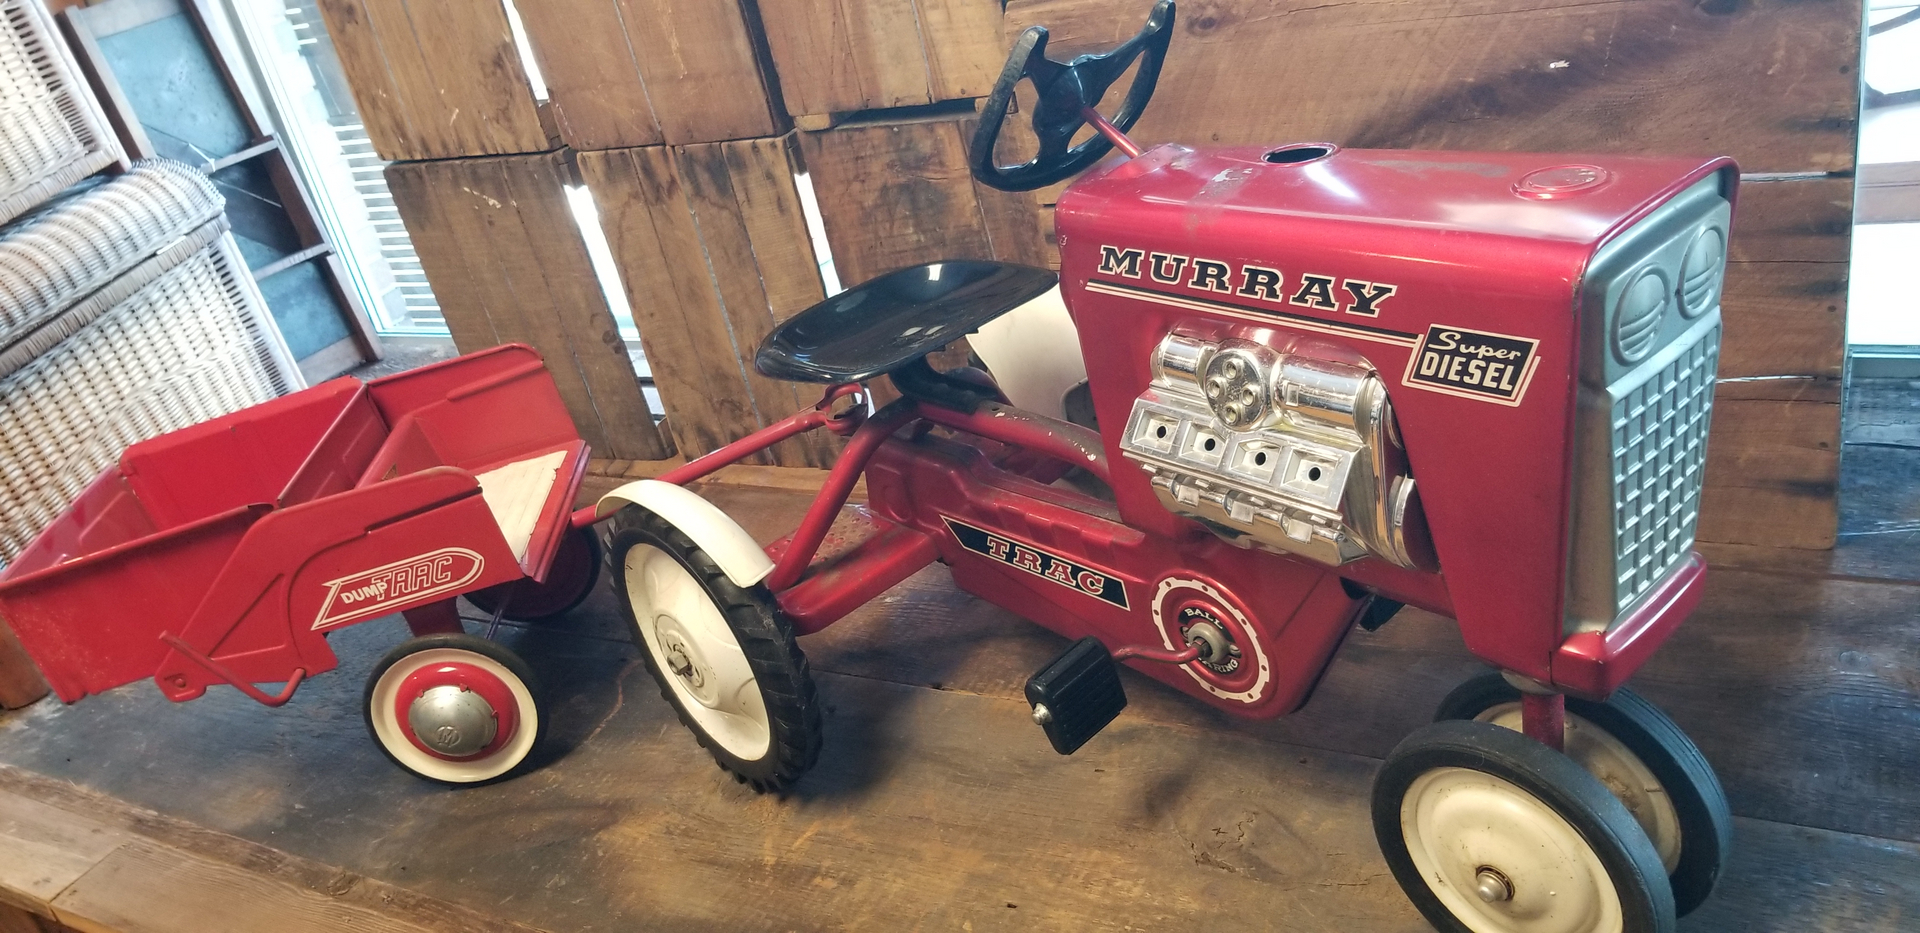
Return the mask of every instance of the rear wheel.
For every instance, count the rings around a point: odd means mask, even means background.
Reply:
[[[411,639],[387,654],[371,673],[362,702],[366,723],[376,743],[399,766],[423,778],[449,784],[471,784],[504,777],[523,765],[538,743],[547,719],[537,682],[525,662],[507,648],[470,634],[437,634]]]
[[[465,594],[465,598],[480,612],[490,617],[497,612],[504,618],[515,621],[532,622],[558,617],[577,607],[592,591],[599,578],[601,558],[598,541],[591,528],[580,528],[569,532],[563,539],[544,582],[538,583],[525,578]]]
[[[711,557],[681,531],[643,507],[629,506],[615,517],[608,564],[620,604],[650,670],[682,721],[725,769],[762,792],[782,789],[815,763],[823,740],[821,718],[806,658],[796,644],[791,627],[764,586],[736,587]]]
[[[1730,847],[1732,824],[1729,804],[1715,773],[1697,747],[1663,711],[1629,690],[1620,689],[1605,703],[1566,697],[1564,753],[1601,781],[1628,809],[1655,847],[1669,876],[1678,916],[1685,916],[1705,901],[1715,886]],[[1435,720],[1479,720],[1517,731],[1521,729],[1520,692],[1496,671],[1468,680],[1442,700]]]
[[[1600,782],[1566,757],[1521,734],[1487,723],[1454,721],[1424,726],[1393,750],[1375,780],[1371,815],[1381,850],[1397,881],[1428,921],[1445,933],[1672,933],[1676,924],[1671,895],[1659,858],[1625,807]]]

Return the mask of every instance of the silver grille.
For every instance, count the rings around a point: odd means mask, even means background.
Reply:
[[[1731,215],[1721,176],[1701,179],[1600,248],[1587,268],[1581,303],[1582,352],[1579,366],[1565,631],[1606,631],[1629,616],[1689,558],[1698,523],[1721,328],[1719,301]]]
[[[1692,548],[1697,524],[1720,336],[1716,323],[1655,375],[1614,403],[1611,414],[1614,529],[1615,605],[1625,609],[1654,587]]]

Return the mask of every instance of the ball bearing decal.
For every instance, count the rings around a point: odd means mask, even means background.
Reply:
[[[964,549],[1022,570],[1123,609],[1130,608],[1124,583],[1114,576],[1077,563],[1039,547],[982,529],[950,517],[941,517]]]

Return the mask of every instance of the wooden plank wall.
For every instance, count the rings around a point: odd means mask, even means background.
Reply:
[[[509,342],[529,343],[544,355],[581,435],[597,455],[622,459],[657,459],[671,453],[660,437],[566,201],[563,186],[573,178],[563,153],[398,163],[388,166],[387,180],[455,340],[464,351]]]
[[[829,132],[799,134],[839,278],[849,286],[908,265],[945,259],[993,259],[1045,266],[1048,261],[1039,215],[1030,196],[991,189],[972,180],[966,152],[978,121],[968,114],[854,122]]]
[[[986,97],[1006,60],[1000,0],[758,0],[787,108],[804,129],[823,129],[841,112],[931,104],[949,100]]]
[[[592,190],[676,441],[690,454],[712,450],[819,400],[818,387],[782,382],[759,375],[750,364],[753,351],[778,322],[825,298],[795,187],[790,137],[694,145],[583,152],[577,157],[581,176]],[[768,463],[829,467],[836,446],[819,431],[779,444]]]
[[[565,144],[581,151],[776,136],[787,128],[785,115],[772,88],[751,6],[732,0],[698,0],[692,3],[664,0],[537,0],[519,5],[527,35],[548,87],[555,121]]]
[[[595,457],[624,461],[699,455],[816,400],[814,393],[761,378],[747,364],[753,349],[773,324],[824,297],[794,178],[793,146],[754,4],[740,0],[546,0],[518,5],[549,99],[536,101],[500,3],[441,0],[324,0],[321,6],[376,151],[390,161],[389,184],[462,351],[518,339],[541,348]],[[594,189],[660,393],[663,412],[649,412],[565,200],[564,186],[584,183]],[[837,445],[809,437],[777,446],[766,461],[789,466],[825,466]],[[654,414],[666,415],[666,432],[655,429]]]
[[[318,4],[377,154],[388,160],[435,159],[477,155],[536,152],[550,149],[549,135],[514,44],[503,4],[470,0],[319,0]]]

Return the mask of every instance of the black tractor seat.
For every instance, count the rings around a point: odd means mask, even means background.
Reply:
[[[902,369],[1016,307],[1044,293],[1058,281],[1052,271],[1008,263],[963,260],[922,264],[882,275],[802,311],[771,332],[758,348],[754,362],[757,371],[769,377],[792,381],[841,384],[861,382]]]

